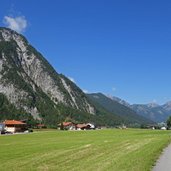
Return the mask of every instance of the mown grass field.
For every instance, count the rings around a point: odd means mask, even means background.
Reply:
[[[146,171],[151,170],[152,166],[157,158],[158,158],[162,150],[171,140],[171,131],[141,130],[132,129],[124,130],[118,130],[114,129],[112,130],[82,131],[60,131],[38,132],[20,135],[0,136],[0,170],[5,171],[19,170],[40,171],[46,171],[50,170],[59,171],[99,171]]]

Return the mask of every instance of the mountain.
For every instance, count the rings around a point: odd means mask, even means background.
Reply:
[[[143,123],[149,123],[149,121],[140,116],[136,115],[136,113],[129,108],[115,101],[101,94],[100,98],[104,99],[104,103],[101,103],[93,98],[84,94],[82,90],[73,82],[65,76],[56,72],[56,71],[41,54],[33,47],[30,44],[25,37],[10,29],[0,27],[0,121],[6,119],[29,119],[32,121],[38,120],[50,126],[55,126],[59,122],[66,120],[71,120],[77,122],[93,122],[99,125],[108,125],[112,126],[124,123],[138,124]]]
[[[107,97],[108,97],[113,100],[116,101],[121,104],[125,106],[130,107],[131,105],[127,102],[124,100],[117,97],[108,95]]]
[[[131,108],[136,111],[136,112],[142,116],[143,116],[156,122],[165,122],[171,114],[171,103],[169,103],[171,102],[167,103],[163,105],[154,104],[154,103],[147,104],[141,105],[143,104],[137,104],[131,105]]]
[[[134,104],[132,105],[125,101],[117,97],[109,96],[109,98],[110,98],[117,101],[119,103],[126,106],[127,107],[131,108],[133,110],[138,114],[146,118],[155,122],[165,122],[171,114],[171,102],[167,102],[167,103],[163,105],[155,104],[157,103],[141,104]]]
[[[106,112],[111,114],[119,118],[121,122],[128,124],[134,124],[153,123],[153,122],[148,119],[137,114],[135,111],[128,107],[122,104],[115,100],[114,100],[115,98],[108,97],[105,95],[101,93],[95,93],[91,94],[87,94],[87,97],[93,102],[97,109],[100,105]]]
[[[163,105],[162,106],[163,110],[164,109],[169,113],[170,113],[171,116],[171,101],[170,101],[168,102]]]
[[[14,31],[6,28],[0,28],[0,92],[1,96],[4,96],[5,101],[17,109],[14,110],[19,110],[23,113],[29,113],[36,119],[54,120],[53,119],[55,115],[59,117],[60,114],[67,112],[71,108],[81,112],[88,113],[94,115],[96,111],[80,88],[75,85],[75,84],[62,74],[58,74],[54,69],[42,55],[34,48],[30,45],[26,38]],[[0,120],[8,117],[7,114],[0,114]]]

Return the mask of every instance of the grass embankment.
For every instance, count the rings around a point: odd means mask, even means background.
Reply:
[[[41,170],[68,171],[66,170],[75,171],[83,170],[88,171],[92,170],[101,171],[145,171],[150,170],[155,161],[158,157],[163,149],[171,140],[170,131],[135,130],[129,129],[127,130],[110,130],[88,131],[62,131],[42,132],[20,135],[0,136],[0,170],[10,171],[15,170],[19,171],[22,170],[38,170],[43,171]]]

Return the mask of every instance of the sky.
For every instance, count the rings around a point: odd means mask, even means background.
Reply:
[[[68,77],[78,85],[83,90],[88,93],[99,92],[110,95],[119,97],[131,103],[143,104],[154,102],[161,104],[171,100],[171,1],[167,0],[163,1],[159,0],[145,0],[141,1],[133,0],[75,0],[57,0],[53,1],[45,0],[39,1],[31,0],[27,1],[13,0],[1,0],[0,7],[0,25],[11,28],[24,35],[33,46],[45,57],[58,73],[62,73]]]

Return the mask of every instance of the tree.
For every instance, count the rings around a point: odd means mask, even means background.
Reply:
[[[61,123],[60,128],[60,130],[64,130],[64,126],[62,121]]]
[[[171,116],[170,116],[167,121],[167,124],[168,128],[171,128]]]

